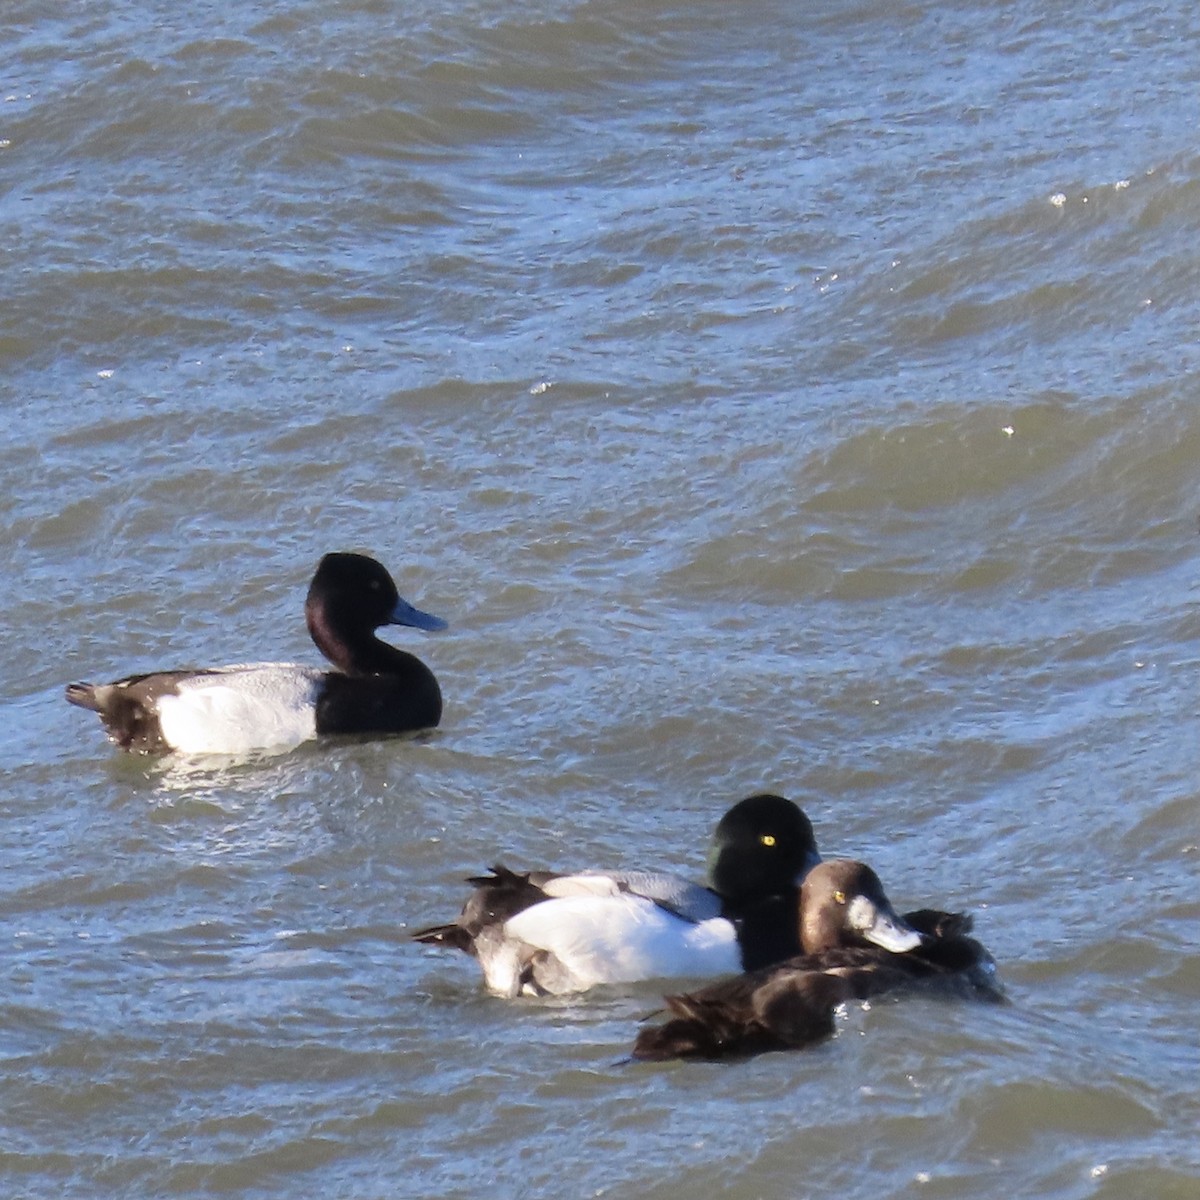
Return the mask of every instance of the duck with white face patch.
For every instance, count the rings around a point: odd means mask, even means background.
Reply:
[[[643,1060],[743,1057],[767,1051],[800,1048],[833,1035],[835,1008],[845,1001],[916,990],[993,1001],[1003,1000],[991,954],[969,935],[972,920],[966,915],[920,911],[905,919],[897,915],[875,873],[862,862],[830,859],[811,870],[801,889],[799,920],[805,953],[688,994],[665,997],[671,1020],[640,1031],[632,1055]]]

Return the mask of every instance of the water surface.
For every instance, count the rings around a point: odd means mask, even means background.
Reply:
[[[0,737],[8,770],[0,810],[0,1190],[11,1196],[563,1196],[1194,1198],[1200,1188],[1198,814],[1195,747],[1200,165],[1195,136],[1200,20],[1192,6],[787,3],[271,4],[93,4],[80,11],[19,0],[0,17],[0,389],[9,432],[0,447],[0,537],[7,548]],[[915,1002],[847,1010],[830,1044],[735,1066],[621,1064],[660,990],[651,985],[577,1000],[512,1005],[483,995],[472,962],[410,944],[409,932],[457,911],[465,877],[488,865],[659,865],[699,876],[712,824],[733,801],[768,787],[802,802],[826,851],[870,858],[898,902],[970,909],[1014,1000],[999,1010]],[[374,552],[412,600],[452,621],[444,636],[397,635],[435,668],[448,701],[442,728],[418,739],[338,742],[245,762],[121,758],[88,716],[61,702],[63,683],[150,668],[259,659],[316,661],[300,612],[314,562],[333,548]]]

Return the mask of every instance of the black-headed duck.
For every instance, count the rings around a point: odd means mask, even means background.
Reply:
[[[668,874],[640,870],[562,875],[545,872],[516,873],[498,865],[491,875],[469,879],[476,888],[456,921],[415,933],[416,941],[459,948],[478,958],[488,989],[502,996],[577,993],[601,984],[625,984],[649,979],[710,977],[764,965],[800,951],[796,914],[799,882],[819,859],[810,821],[796,805],[782,797],[762,794],[746,798],[727,812],[714,831],[709,858],[709,887]]]
[[[375,637],[375,629],[391,623],[427,630],[443,629],[445,622],[404,602],[385,568],[367,555],[331,552],[320,560],[304,603],[306,620],[312,640],[335,667],[334,671],[285,663],[253,663],[206,669],[161,671],[135,675],[108,684],[74,683],[65,688],[68,702],[97,712],[111,740],[122,749],[141,753],[234,754],[293,745],[324,734],[391,734],[435,727],[441,718],[442,698],[435,675],[421,660]]]

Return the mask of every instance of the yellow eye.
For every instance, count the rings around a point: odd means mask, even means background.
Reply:
[[[773,835],[768,834],[760,836],[760,840],[761,844],[768,847],[773,847],[776,843],[776,839]]]
[[[846,894],[842,891],[839,890],[834,892],[833,897],[836,903],[841,904],[845,904],[846,900]]]

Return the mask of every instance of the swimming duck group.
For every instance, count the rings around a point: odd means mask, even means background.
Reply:
[[[722,1058],[804,1047],[832,1035],[836,1010],[845,1002],[914,990],[992,1001],[1004,999],[993,958],[972,936],[970,916],[924,908],[899,916],[870,866],[850,859],[821,860],[810,820],[785,797],[758,793],[732,806],[713,831],[705,884],[653,869],[567,873],[512,870],[500,864],[467,881],[474,887],[456,920],[418,931],[416,942],[464,951],[478,960],[488,990],[506,998],[582,993],[594,987],[652,980],[715,980],[699,990],[666,996],[666,1021],[640,1029],[631,1052],[634,1059]],[[392,623],[435,632],[447,623],[403,601],[385,567],[365,555],[335,552],[322,557],[309,588],[304,611],[311,638],[335,669],[269,662],[137,674],[106,684],[70,683],[67,701],[97,713],[110,739],[124,750],[143,753],[236,754],[291,745],[329,734],[385,735],[430,729],[440,722],[443,701],[435,675],[420,659],[376,637],[378,628]]]

